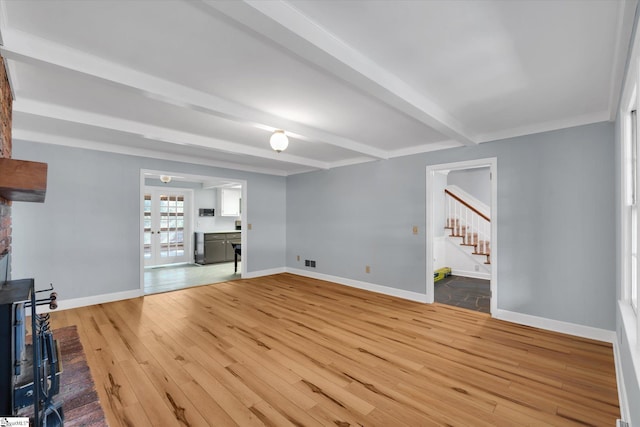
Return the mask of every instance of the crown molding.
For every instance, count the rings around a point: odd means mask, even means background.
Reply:
[[[481,143],[529,135],[568,128],[601,122],[609,121],[609,111],[599,111],[601,112],[591,113],[559,120],[550,121],[546,122],[493,132],[482,134],[478,136],[478,141]]]

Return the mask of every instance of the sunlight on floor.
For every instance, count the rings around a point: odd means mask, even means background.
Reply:
[[[202,266],[197,264],[187,264],[153,267],[148,267],[144,269],[144,294],[150,294],[171,291],[196,286],[222,282],[240,279],[240,261],[238,264],[238,273],[234,273],[234,262]]]

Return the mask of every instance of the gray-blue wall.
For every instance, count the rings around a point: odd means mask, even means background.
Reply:
[[[498,158],[498,211],[496,222],[498,229],[498,308],[511,311],[610,330],[615,329],[615,287],[612,275],[615,267],[614,209],[614,136],[611,122],[590,125],[453,149],[287,177],[287,267],[305,269],[304,264],[296,260],[296,255],[317,261],[315,272],[423,293],[426,286],[425,199],[427,165],[494,157]],[[412,235],[412,225],[419,225],[420,235]],[[365,265],[371,265],[371,274],[365,273]]]
[[[490,170],[487,166],[484,168],[476,168],[451,171],[447,176],[447,185],[456,185],[489,207],[491,206],[491,193]]]
[[[247,218],[253,229],[247,232],[247,273],[281,267],[285,264],[286,178],[196,165],[43,144],[15,141],[12,158],[48,162],[48,178],[46,200],[44,204],[17,202],[12,207],[13,234],[12,253],[12,278],[34,277],[41,288],[53,281],[61,299],[70,299],[140,289],[140,169],[163,170],[188,174],[241,179],[247,181]]]

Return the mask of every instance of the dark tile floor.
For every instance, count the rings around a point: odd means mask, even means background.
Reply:
[[[490,313],[490,281],[480,279],[457,276],[449,276],[435,283],[435,302],[437,302],[486,313]]]

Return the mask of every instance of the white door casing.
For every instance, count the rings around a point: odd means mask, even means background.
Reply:
[[[435,244],[436,227],[443,227],[445,224],[434,224],[435,209],[441,208],[434,203],[435,196],[434,176],[438,171],[451,170],[458,170],[482,167],[489,167],[491,176],[491,258],[491,293],[490,312],[493,314],[497,312],[497,300],[498,294],[497,287],[498,255],[499,249],[497,243],[498,224],[497,195],[497,158],[489,158],[427,166],[426,171],[426,251],[427,255],[426,264],[426,303],[433,303],[435,298],[433,277],[434,269],[433,257]]]

